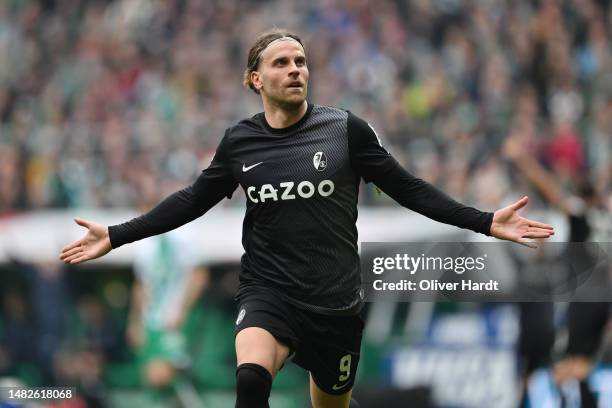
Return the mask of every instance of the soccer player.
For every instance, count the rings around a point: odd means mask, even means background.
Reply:
[[[124,244],[176,228],[199,217],[241,185],[248,197],[242,240],[245,251],[241,263],[235,343],[237,359],[236,381],[237,407],[267,407],[273,378],[289,358],[310,372],[311,401],[316,408],[348,407],[359,359],[363,322],[358,313],[362,305],[356,224],[358,191],[361,178],[376,185],[402,205],[435,220],[496,237],[529,245],[532,238],[548,238],[553,232],[552,226],[523,218],[516,212],[527,204],[527,197],[493,213],[483,212],[456,202],[432,186],[406,172],[382,146],[372,126],[349,111],[309,103],[306,98],[309,75],[305,51],[300,36],[287,31],[275,30],[259,36],[249,52],[244,84],[261,96],[264,111],[227,129],[211,164],[192,185],[168,197],[150,212],[125,223],[109,227],[81,219],[75,221],[88,229],[86,236],[65,247],[60,257],[66,263],[76,264],[99,257]]]
[[[143,375],[146,385],[154,389],[170,389],[174,384],[178,371],[190,365],[190,359],[187,352],[187,342],[184,325],[187,321],[193,305],[206,288],[209,277],[208,269],[195,263],[195,256],[191,256],[186,249],[188,237],[180,230],[151,238],[139,245],[135,261],[135,279],[127,329],[128,342],[136,351],[143,369]]]
[[[577,195],[564,193],[560,183],[535,159],[528,154],[515,137],[510,137],[506,142],[504,148],[505,156],[513,162],[517,168],[542,195],[547,202],[561,211],[567,218],[569,228],[568,243],[586,242],[609,242],[612,238],[612,215],[592,186],[584,181],[577,189]],[[568,342],[563,357],[553,366],[553,374],[556,382],[561,385],[570,380],[577,380],[579,387],[581,407],[588,408],[597,406],[596,399],[588,384],[588,377],[592,370],[596,354],[601,344],[609,316],[610,305],[605,302],[571,302],[567,309]],[[543,303],[529,304],[529,313],[523,320],[524,327],[521,336],[523,343],[540,344],[539,353],[540,362],[547,362],[550,358],[555,333],[547,329],[543,337],[542,327],[552,327],[553,314],[551,304]],[[581,256],[586,259],[592,256],[586,248],[573,246],[566,249],[575,257]]]

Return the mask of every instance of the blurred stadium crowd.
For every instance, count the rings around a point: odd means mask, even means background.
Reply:
[[[373,123],[394,155],[416,174],[442,187],[456,198],[490,208],[520,185],[503,159],[502,144],[510,134],[517,137],[567,184],[586,178],[602,193],[609,196],[612,170],[612,68],[611,43],[612,9],[608,0],[543,0],[539,1],[435,0],[394,1],[326,0],[303,2],[268,1],[132,0],[6,0],[0,6],[0,213],[55,207],[135,207],[141,197],[167,193],[190,182],[207,165],[227,125],[261,110],[259,98],[241,87],[241,78],[251,40],[260,32],[273,26],[286,26],[304,35],[311,73],[310,100],[351,110]],[[374,203],[367,192],[362,203]]]
[[[442,188],[456,199],[487,209],[496,208],[510,196],[530,190],[503,154],[507,138],[519,141],[527,153],[539,159],[568,190],[588,181],[612,209],[612,2],[608,0],[383,0],[319,0],[306,2],[274,0],[4,0],[0,2],[0,217],[45,208],[112,207],[139,207],[190,183],[208,163],[227,126],[262,110],[259,97],[240,85],[248,50],[257,34],[276,25],[299,32],[305,40],[310,76],[309,101],[349,109],[369,121],[383,138],[383,143],[410,171]],[[18,374],[36,384],[85,382],[93,401],[103,379],[128,383],[135,377],[118,364],[110,375],[105,364],[130,359],[124,338],[129,282],[103,290],[103,302],[88,289],[76,288],[57,265],[12,265],[21,274],[15,287],[5,281],[0,326],[0,373],[14,373],[16,360],[39,368]],[[231,346],[220,356],[214,349],[201,357],[205,362],[201,381],[231,386],[233,379]],[[194,326],[208,337],[231,332],[232,319],[231,290],[222,299],[226,307],[217,317],[208,310],[208,320]],[[373,206],[388,203],[364,188],[361,203]],[[230,367],[226,377],[217,367]],[[228,341],[210,338],[215,345]],[[27,289],[11,290],[25,283]],[[244,205],[240,199],[228,205]]]

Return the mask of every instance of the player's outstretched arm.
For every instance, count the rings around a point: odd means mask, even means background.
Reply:
[[[528,219],[519,215],[518,211],[526,205],[529,197],[525,196],[516,202],[504,208],[495,211],[490,230],[490,235],[496,238],[516,242],[529,247],[537,247],[533,239],[540,238],[548,238],[554,234],[554,229],[551,225]]]
[[[89,229],[84,237],[64,247],[60,255],[60,259],[66,264],[78,264],[90,260],[98,258],[108,253],[112,248],[107,226],[78,218],[74,221],[79,225]]]
[[[461,204],[430,184],[410,174],[382,147],[373,129],[364,121],[349,113],[347,125],[349,134],[349,150],[351,157],[351,163],[356,172],[361,175],[366,182],[373,181],[378,187],[401,205],[434,220],[506,240],[520,243],[531,247],[535,246],[534,238],[549,238],[554,232],[552,226],[521,217],[517,212],[527,204],[528,198],[524,197],[515,203],[494,213],[486,212]]]

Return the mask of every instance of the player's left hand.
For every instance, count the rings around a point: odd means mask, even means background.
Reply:
[[[555,364],[553,371],[554,380],[557,384],[561,384],[569,380],[573,380],[584,381],[589,375],[594,364],[588,358],[580,356],[570,356],[572,357],[567,357]]]
[[[532,248],[538,247],[533,239],[538,238],[548,238],[554,234],[554,229],[551,225],[527,219],[519,215],[518,211],[526,205],[529,197],[525,196],[516,202],[502,209],[495,211],[490,231],[491,236],[501,239],[516,242]]]

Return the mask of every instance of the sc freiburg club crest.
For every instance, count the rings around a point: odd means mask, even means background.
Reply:
[[[313,158],[313,164],[316,170],[319,171],[323,171],[326,169],[327,165],[327,159],[326,155],[322,152],[316,152]]]

